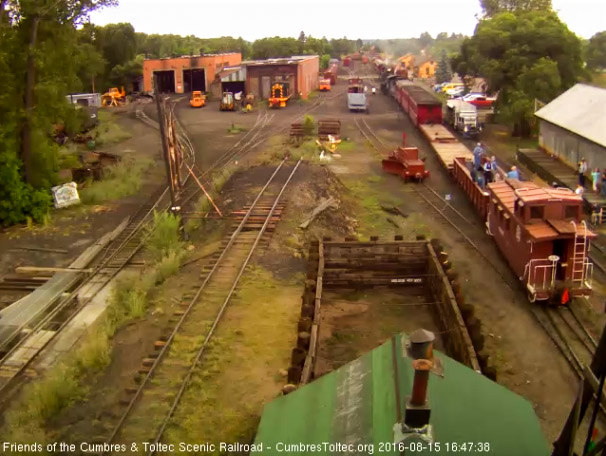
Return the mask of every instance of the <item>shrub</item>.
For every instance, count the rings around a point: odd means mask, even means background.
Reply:
[[[303,131],[305,136],[308,137],[313,135],[315,130],[315,119],[310,115],[305,115],[303,123]]]
[[[143,158],[127,157],[120,162],[112,166],[108,167],[105,171],[104,179],[91,184],[80,191],[80,197],[83,203],[90,204],[98,204],[103,202],[110,201],[134,194],[138,191],[142,184],[143,174],[154,162],[148,158]]]
[[[148,233],[148,237],[146,242],[146,246],[152,258],[157,262],[161,261],[163,257],[168,256],[171,252],[175,252],[183,248],[183,243],[180,238],[179,227],[180,229],[180,217],[164,212],[160,213],[154,212],[154,222],[152,227]]]

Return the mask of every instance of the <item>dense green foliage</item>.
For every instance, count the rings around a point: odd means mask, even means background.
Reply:
[[[448,56],[458,52],[461,44],[466,37],[460,34],[454,34],[449,35],[445,32],[438,33],[435,39],[429,33],[425,32],[418,38],[381,40],[376,40],[371,42],[376,48],[382,51],[395,56],[401,56],[408,53],[419,54],[424,50],[427,54],[435,57],[441,56],[444,51]]]
[[[542,12],[550,11],[552,8],[551,0],[480,0],[481,6],[486,17],[492,17],[499,13],[508,12],[535,11],[544,11]]]
[[[441,83],[451,81],[452,77],[452,74],[449,67],[449,64],[445,50],[443,49],[442,54],[437,67],[435,75],[436,79],[436,83]]]
[[[478,25],[474,36],[464,41],[461,47],[461,53],[453,59],[453,67],[459,74],[477,76],[482,76],[487,79],[489,92],[499,92],[498,105],[501,120],[512,126],[515,135],[521,134],[525,136],[529,135],[533,114],[534,99],[539,99],[544,102],[550,101],[579,80],[584,74],[581,52],[581,42],[559,19],[556,14],[550,11],[531,11],[514,13],[501,13],[492,18],[483,20]]]
[[[49,187],[57,182],[56,175],[58,168],[57,146],[52,140],[53,125],[62,124],[71,130],[77,130],[81,119],[64,97],[70,89],[77,89],[81,86],[79,75],[86,74],[86,62],[76,57],[84,57],[85,50],[79,48],[76,28],[94,8],[114,4],[115,0],[14,0],[1,3],[0,26],[0,115],[0,225],[5,226],[30,220],[41,221],[46,214],[51,201]]]
[[[587,45],[586,54],[587,67],[593,70],[602,69],[606,69],[606,30],[601,32],[597,33],[591,37]]]

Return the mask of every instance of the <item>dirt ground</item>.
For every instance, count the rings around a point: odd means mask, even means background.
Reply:
[[[0,231],[0,277],[14,272],[14,268],[18,266],[67,267],[87,248],[103,235],[112,230],[125,218],[134,213],[139,206],[149,198],[163,177],[164,168],[160,161],[148,173],[139,192],[129,197],[101,205],[81,205],[52,211],[50,223],[46,226],[16,226]],[[132,117],[130,111],[122,110],[115,113],[115,120],[126,130],[131,133],[132,138],[111,146],[97,149],[124,157],[129,155],[144,156],[160,160],[160,141],[157,133],[151,128]],[[13,302],[25,294],[21,292],[0,290],[0,308]],[[68,251],[66,253],[55,253],[21,250],[20,247],[49,248]]]
[[[410,333],[420,328],[432,331],[437,336],[433,346],[439,350],[443,350],[443,343],[428,306],[422,304],[427,302],[422,287],[396,291],[379,289],[360,292],[327,291],[323,292],[318,353],[314,374],[316,378],[353,360],[381,345],[394,335],[403,332]]]
[[[268,246],[256,256],[235,302],[229,307],[211,350],[210,364],[198,374],[193,392],[177,415],[180,425],[170,429],[169,438],[228,439],[250,440],[264,403],[278,395],[285,380],[284,374],[295,338],[305,266],[306,247],[310,239],[326,235],[338,238],[354,234],[364,238],[374,234],[386,239],[402,233],[409,240],[420,234],[440,238],[462,280],[466,302],[474,305],[487,335],[487,349],[498,370],[498,382],[529,400],[534,406],[548,442],[558,435],[571,406],[577,386],[576,376],[530,312],[525,294],[465,197],[442,168],[432,150],[391,99],[379,93],[371,99],[371,115],[349,114],[344,95],[327,99],[313,112],[314,118],[340,118],[343,138],[349,138],[350,147],[341,149],[341,157],[317,164],[303,164],[285,197],[286,210]],[[168,326],[176,302],[188,296],[205,261],[190,264],[158,290],[148,319],[128,326],[116,334],[113,362],[103,375],[91,381],[91,396],[68,410],[56,423],[55,431],[62,436],[72,435],[72,440],[104,434],[107,425],[122,409],[115,403],[126,386],[130,386],[142,359],[151,351],[151,344]],[[323,332],[320,346],[326,358],[339,364],[374,347],[394,332],[415,329],[420,325],[432,325],[431,318],[421,309],[411,321],[395,306],[378,304],[374,295],[347,296],[330,294],[323,323],[332,330]],[[437,193],[453,195],[451,203],[473,224],[474,241],[488,258],[488,262],[418,196],[412,186],[382,172],[379,155],[369,147],[353,123],[356,116],[363,116],[389,147],[399,144],[404,131],[410,144],[418,147],[431,173],[428,183]],[[0,260],[0,267],[6,271],[19,264],[68,264],[73,257],[145,199],[144,192],[124,201],[105,212],[87,214],[91,226],[64,236],[63,231],[82,224],[76,214],[60,223],[58,216],[54,232],[35,234],[21,227],[1,234],[0,249],[3,253],[16,242],[9,235],[18,232],[20,242],[39,242],[46,246],[69,249],[69,255],[57,259],[57,255],[38,258],[21,252]],[[202,170],[212,164],[245,133],[227,133],[232,124],[250,129],[259,113],[219,112],[217,100],[200,110],[189,109],[183,96],[176,113],[195,146],[198,166]],[[263,153],[263,146],[238,157],[243,169],[234,174],[216,201],[227,215],[250,201],[272,171],[254,158]],[[229,224],[209,217],[194,235],[190,259],[216,248]],[[147,151],[154,155],[158,145],[156,132],[130,119],[123,119],[133,131],[133,139],[116,147]],[[276,113],[268,128],[277,129],[286,126],[313,104],[295,103]],[[299,226],[323,198],[335,196],[340,208],[325,211],[304,231]],[[381,205],[396,205],[406,216],[395,216],[382,211]],[[287,148],[280,138],[269,145],[278,151]],[[224,414],[200,413],[206,407]],[[386,303],[398,297],[385,295]],[[345,88],[343,81],[335,89]]]

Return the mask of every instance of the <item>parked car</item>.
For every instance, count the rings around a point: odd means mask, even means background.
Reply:
[[[449,98],[452,98],[464,95],[466,90],[464,86],[460,86],[458,87],[457,87],[446,90],[446,96],[447,94]]]
[[[478,107],[483,108],[487,108],[491,107],[494,102],[496,101],[496,97],[488,97],[483,94],[472,93],[474,94],[468,94],[461,98],[463,100]]]
[[[441,83],[433,86],[432,89],[436,92],[440,92],[442,91],[442,87],[447,83]]]
[[[464,87],[464,84],[462,83],[454,83],[450,82],[452,83],[444,83],[441,89],[442,92],[445,93],[449,90],[459,87]]]

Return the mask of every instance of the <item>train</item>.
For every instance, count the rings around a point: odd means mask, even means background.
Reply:
[[[382,78],[384,82],[383,91],[394,99],[427,140],[442,164],[466,195],[485,224],[487,233],[492,236],[498,248],[513,271],[523,284],[530,302],[545,302],[550,304],[565,305],[574,297],[589,296],[592,291],[593,265],[589,258],[590,241],[598,235],[591,231],[583,217],[583,198],[569,189],[541,186],[533,182],[509,179],[502,169],[497,169],[498,181],[487,184],[484,189],[474,180],[473,155],[442,123],[442,102],[429,90],[413,82],[393,77]]]

